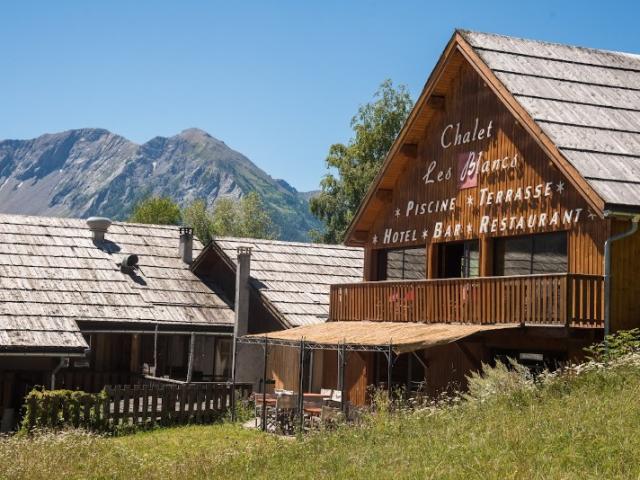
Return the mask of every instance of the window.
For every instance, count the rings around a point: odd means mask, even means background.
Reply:
[[[387,252],[386,265],[386,280],[401,280],[405,279],[412,280],[420,280],[426,278],[426,251],[424,247],[418,248],[395,250],[391,250]]]
[[[499,276],[522,275],[552,273],[563,273],[567,271],[567,240],[565,231],[557,233],[501,238],[496,240],[495,249],[495,274]]]

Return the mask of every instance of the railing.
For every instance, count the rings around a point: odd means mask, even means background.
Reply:
[[[604,283],[603,276],[571,274],[546,274],[538,275],[409,281],[385,281],[335,285],[331,286],[330,321],[374,321],[487,324],[514,323],[522,325],[555,325],[589,327],[602,327],[604,317]]]

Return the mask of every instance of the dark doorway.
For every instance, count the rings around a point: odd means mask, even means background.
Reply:
[[[476,240],[469,241],[441,244],[439,250],[439,266],[438,270],[441,278],[460,278],[477,277],[479,274],[479,242]]]

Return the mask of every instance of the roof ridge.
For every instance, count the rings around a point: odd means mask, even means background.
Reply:
[[[217,242],[218,240],[225,241],[231,241],[253,243],[260,244],[285,245],[318,248],[334,248],[352,251],[358,251],[363,249],[359,247],[352,247],[341,244],[330,244],[311,242],[305,242],[281,240],[262,239],[243,237],[217,236],[212,240]]]
[[[466,29],[460,28],[456,28],[456,32],[461,34],[466,40],[471,42],[467,35],[472,34],[477,34],[514,40],[535,43],[540,45],[557,46],[574,48],[588,52],[594,53],[596,52],[627,56],[635,59],[640,60],[640,54],[628,52],[596,48],[577,45],[573,44],[541,40],[516,36],[489,32]]]

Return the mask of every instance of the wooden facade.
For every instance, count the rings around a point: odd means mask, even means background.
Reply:
[[[551,368],[583,357],[585,347],[603,338],[607,306],[611,331],[640,327],[640,289],[635,280],[640,254],[640,232],[612,243],[610,295],[605,297],[605,241],[628,230],[640,217],[640,195],[634,160],[640,159],[640,115],[620,113],[619,87],[638,71],[635,64],[622,71],[623,56],[614,58],[602,52],[469,32],[455,32],[347,231],[346,245],[365,247],[364,282],[332,285],[329,321],[405,322],[467,324],[509,324],[512,328],[478,333],[456,341],[401,356],[394,370],[392,383],[409,387],[423,376],[430,394],[465,386],[467,374],[487,363],[510,357],[536,368]],[[351,352],[346,372],[348,401],[365,403],[370,386],[384,385],[384,354],[372,352]],[[336,382],[335,351],[326,351],[323,380],[329,389]],[[627,98],[627,103],[640,105],[640,95]]]

